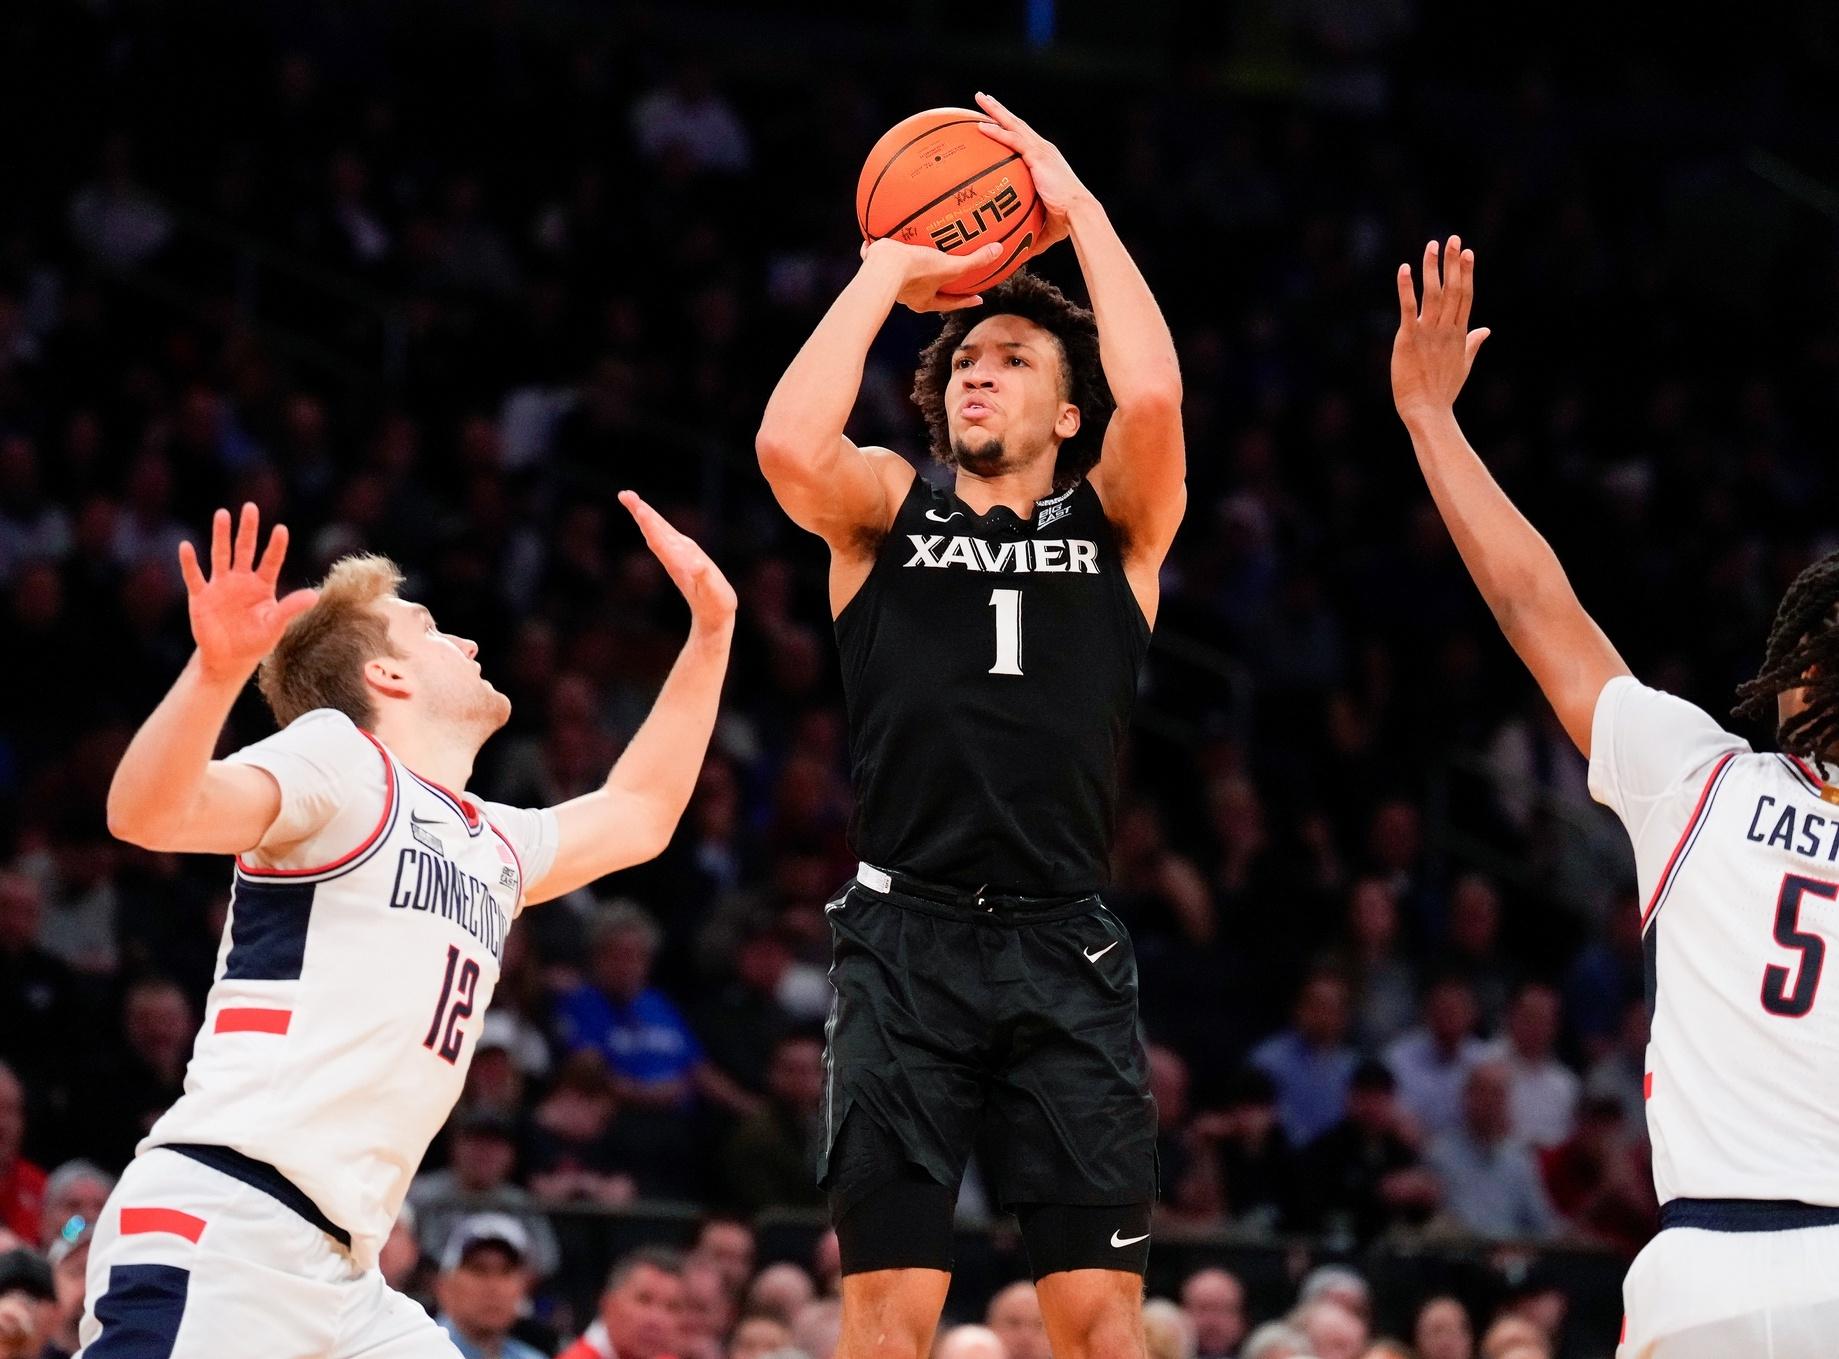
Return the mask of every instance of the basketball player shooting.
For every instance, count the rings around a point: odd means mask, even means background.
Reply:
[[[1839,793],[1826,771],[1839,757],[1839,553],[1804,570],[1780,603],[1761,674],[1738,690],[1740,714],[1776,721],[1781,754],[1758,753],[1694,705],[1639,683],[1579,602],[1550,546],[1511,504],[1465,439],[1452,407],[1488,330],[1470,330],[1475,256],[1455,238],[1425,250],[1421,304],[1408,265],[1397,276],[1401,317],[1390,366],[1395,400],[1429,487],[1463,560],[1507,637],[1589,763],[1589,789],[1622,819],[1633,844],[1640,887],[1651,1032],[1645,1085],[1662,1229],[1627,1274],[1622,1359],[1707,1359],[1730,1356],[1812,1359],[1833,1354],[1839,1322],[1839,1003],[1820,992],[1827,943],[1839,929]]]
[[[257,509],[245,505],[234,537],[227,510],[214,517],[208,576],[189,543],[179,550],[196,650],[171,690],[133,738],[108,793],[109,826],[117,836],[153,850],[236,855],[229,920],[181,1099],[155,1124],[113,1192],[95,1234],[81,1334],[86,1354],[214,1359],[227,1353],[417,1359],[458,1353],[422,1307],[389,1289],[375,1263],[418,1163],[460,1094],[516,913],[662,851],[691,794],[716,715],[735,614],[735,592],[703,551],[629,491],[620,497],[691,610],[690,637],[649,714],[600,789],[547,810],[514,809],[465,791],[479,747],[509,718],[510,702],[483,677],[473,642],[442,632],[426,608],[398,596],[401,574],[381,556],[346,557],[318,588],[275,598],[288,532],[277,525],[259,562]],[[219,761],[212,754],[231,707],[258,666],[260,688],[283,730]]]
[[[756,440],[762,468],[789,516],[829,545],[829,582],[851,727],[858,876],[827,905],[836,947],[822,1178],[839,1235],[844,1273],[842,1356],[919,1359],[927,1353],[949,1282],[954,1198],[974,1142],[1002,1202],[1017,1212],[1056,1359],[1142,1355],[1140,1301],[1155,1190],[1154,1113],[1138,1031],[1136,965],[1124,926],[1103,906],[1122,746],[1157,606],[1157,574],[1186,505],[1180,381],[1173,341],[1149,289],[1101,207],[1050,141],[983,94],[984,131],[1021,156],[1047,209],[1047,242],[1071,237],[1092,301],[1090,312],[1023,272],[971,299],[941,298],[938,290],[973,267],[994,268],[1002,247],[956,257],[883,238],[865,246],[861,267],[779,381]],[[870,346],[895,303],[949,314],[922,357],[913,392],[953,487],[936,491],[896,452],[857,445],[844,435]]]

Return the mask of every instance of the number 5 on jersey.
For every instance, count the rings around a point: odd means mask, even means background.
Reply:
[[[996,650],[995,663],[987,673],[1022,676],[1021,620],[1022,590],[1014,588],[993,589],[989,603],[996,612]]]
[[[479,964],[473,958],[463,958],[457,946],[449,945],[445,976],[437,1006],[423,1045],[451,1064],[456,1062],[463,1040],[459,1024],[473,1013],[475,993],[480,974]]]

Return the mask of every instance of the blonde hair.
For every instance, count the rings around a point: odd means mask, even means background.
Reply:
[[[279,725],[285,727],[302,714],[322,707],[344,712],[358,727],[369,728],[375,725],[376,711],[362,675],[364,664],[375,657],[398,654],[390,642],[387,620],[371,607],[378,599],[394,594],[405,578],[395,563],[386,557],[369,553],[345,556],[335,563],[321,584],[315,605],[292,621],[257,673],[258,686]]]

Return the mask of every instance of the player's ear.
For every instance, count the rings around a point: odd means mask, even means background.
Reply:
[[[366,661],[363,671],[364,679],[369,686],[392,698],[407,698],[413,695],[413,682],[397,658],[381,657]]]
[[[1077,433],[1080,427],[1081,419],[1078,407],[1070,403],[1063,403],[1053,428],[1055,436],[1062,441],[1069,439]]]

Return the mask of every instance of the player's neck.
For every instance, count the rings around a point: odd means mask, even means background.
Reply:
[[[479,744],[458,735],[449,729],[433,728],[391,713],[379,716],[375,735],[401,763],[421,778],[457,794],[465,789],[471,775]]]
[[[1036,503],[1053,492],[1054,459],[1048,458],[1027,466],[1004,471],[988,476],[982,476],[961,468],[957,472],[953,492],[979,515],[987,514],[995,505],[1003,505],[1024,519],[1031,516]]]

